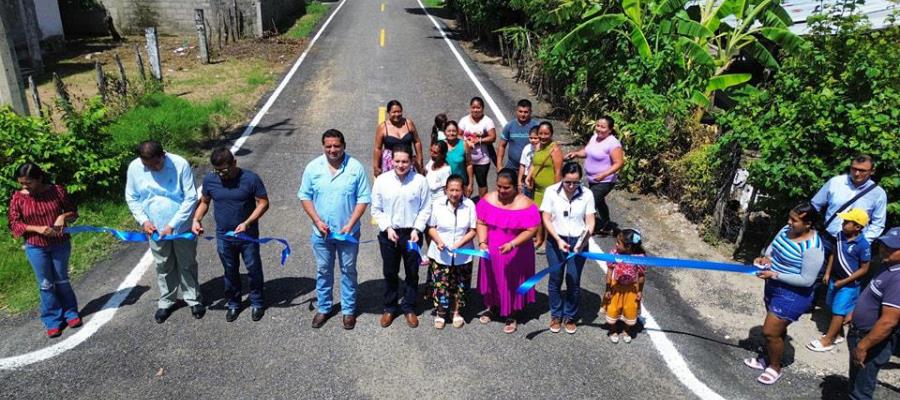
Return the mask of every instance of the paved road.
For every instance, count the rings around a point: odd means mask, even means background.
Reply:
[[[374,244],[363,245],[359,261],[359,323],[355,331],[343,331],[337,318],[318,331],[308,327],[314,312],[309,305],[314,299],[314,267],[307,243],[311,227],[295,198],[302,166],[320,154],[320,135],[326,128],[338,128],[349,137],[348,152],[368,164],[379,106],[396,97],[425,133],[433,116],[441,111],[459,119],[465,112],[468,98],[480,94],[415,0],[391,0],[381,12],[381,0],[349,0],[338,12],[291,81],[239,153],[239,165],[259,172],[268,187],[272,207],[261,224],[265,235],[287,237],[296,245],[286,268],[277,266],[278,248],[264,247],[269,308],[264,321],[252,323],[246,311],[235,323],[225,323],[220,264],[211,243],[201,243],[199,254],[202,291],[211,309],[203,320],[195,321],[185,307],[179,310],[162,326],[153,322],[157,293],[152,272],[145,273],[114,319],[81,345],[54,358],[0,374],[0,398],[396,398],[493,398],[514,395],[531,399],[560,395],[572,398],[628,397],[647,398],[693,398],[697,397],[669,368],[666,360],[645,332],[629,345],[608,343],[596,317],[604,275],[595,263],[585,269],[584,322],[576,335],[552,334],[544,329],[548,321],[546,284],[539,286],[538,301],[516,335],[504,335],[499,323],[432,330],[429,303],[419,307],[424,323],[416,330],[399,321],[385,330],[378,325],[382,287],[380,260]],[[833,398],[840,382],[790,373],[773,389],[755,383],[755,374],[740,365],[740,358],[752,354],[735,340],[727,341],[704,325],[666,283],[668,274],[652,271],[646,293],[646,304],[686,362],[688,370],[713,392],[725,398]],[[97,266],[75,285],[88,320],[94,316],[145,252],[145,246],[124,246],[112,259]],[[0,357],[12,356],[54,344],[41,336],[39,322],[32,314],[0,322]],[[510,116],[516,100],[492,83],[490,77],[467,61],[498,105]],[[475,296],[467,313],[471,319],[481,300]],[[376,231],[366,223],[362,237],[373,238]],[[380,46],[379,30],[385,29],[385,44]],[[613,244],[604,240],[599,246],[608,250]],[[880,389],[882,397],[898,396]]]

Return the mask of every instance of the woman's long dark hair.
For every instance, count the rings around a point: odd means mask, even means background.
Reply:
[[[448,119],[447,114],[441,113],[436,115],[434,119],[434,123],[432,127],[431,136],[431,142],[434,143],[438,141],[438,132],[443,131],[447,125]]]

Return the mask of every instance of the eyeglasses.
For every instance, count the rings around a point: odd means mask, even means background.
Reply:
[[[873,171],[870,169],[863,169],[851,167],[851,169],[850,167],[851,172],[860,173],[868,173]]]
[[[221,177],[224,177],[229,175],[231,170],[231,167],[226,167],[221,169],[217,168],[215,169],[215,173]]]
[[[562,181],[563,184],[569,186],[574,186],[580,184],[580,182],[578,181]]]

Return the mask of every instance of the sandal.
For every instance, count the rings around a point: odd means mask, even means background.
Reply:
[[[837,345],[845,342],[846,341],[845,337],[841,336],[837,336],[834,341],[833,344]]]
[[[777,382],[783,374],[783,372],[778,372],[771,368],[766,368],[762,374],[757,378],[757,381],[763,384],[767,385],[771,385]]]
[[[454,328],[460,328],[464,326],[465,325],[465,321],[463,317],[459,314],[455,314],[452,320],[452,324]]]
[[[487,324],[491,322],[493,320],[493,316],[491,310],[489,309],[485,311],[479,316],[479,322],[483,324]]]
[[[745,365],[753,369],[758,370],[765,370],[768,366],[765,360],[761,357],[757,358],[745,358],[743,361]]]
[[[436,316],[434,320],[434,327],[439,330],[443,329],[445,326],[445,320],[444,318],[440,316]]]
[[[834,349],[835,345],[834,344],[826,346],[822,345],[821,341],[819,338],[808,343],[806,346],[807,349],[816,352],[828,352]]]
[[[509,334],[516,332],[517,328],[517,321],[513,319],[507,319],[503,331],[504,333]]]

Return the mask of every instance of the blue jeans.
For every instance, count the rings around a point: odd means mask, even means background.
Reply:
[[[217,251],[224,268],[224,295],[227,301],[227,307],[231,309],[237,309],[241,308],[242,286],[240,271],[240,260],[243,259],[248,275],[248,281],[250,288],[249,298],[252,308],[263,308],[265,303],[263,292],[264,279],[259,244],[254,242],[229,239],[218,237],[217,242]]]
[[[890,336],[881,342],[869,349],[863,368],[852,362],[852,355],[860,340],[865,337],[865,333],[851,327],[848,332],[847,339],[848,349],[851,357],[849,371],[850,399],[857,400],[872,400],[877,382],[877,375],[880,369],[890,361],[897,335],[897,332],[893,332]]]
[[[71,251],[71,245],[68,241],[62,244],[52,245],[48,247],[37,247],[29,244],[25,244],[25,253],[33,269],[40,293],[40,318],[47,329],[59,328],[65,322],[79,317],[76,296],[69,281],[68,272],[68,262]]]
[[[353,315],[356,311],[356,293],[358,285],[357,278],[357,258],[359,245],[351,243],[318,237],[313,233],[311,240],[314,255],[316,259],[317,276],[316,281],[317,304],[318,312],[324,314],[329,314],[333,305],[334,265],[336,258],[341,270],[341,309],[343,315]]]
[[[577,320],[580,297],[580,281],[583,268],[586,260],[582,257],[573,257],[565,262],[560,268],[551,271],[549,275],[548,289],[551,317],[569,320]],[[560,265],[566,258],[568,254],[560,249],[556,241],[548,236],[547,245],[547,254],[548,263],[551,268]],[[563,240],[571,246],[575,245],[578,238],[561,236]],[[564,277],[567,289],[567,293],[564,297],[561,292]]]

